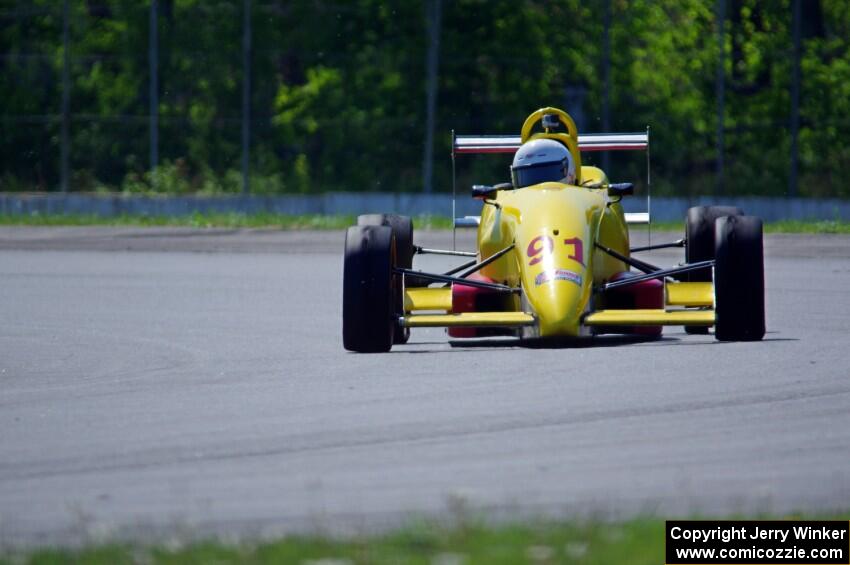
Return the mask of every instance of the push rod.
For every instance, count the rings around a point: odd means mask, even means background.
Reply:
[[[598,287],[598,290],[605,291],[617,288],[625,287],[649,280],[660,279],[679,274],[714,266],[715,260],[708,260],[667,269],[665,269],[650,273],[616,281],[606,283]]]
[[[490,283],[482,281],[465,279],[457,277],[411,270],[412,269],[395,268],[393,272],[406,276],[413,276],[429,280],[433,280],[439,282],[461,284],[474,287],[488,289],[508,293],[520,292],[520,288],[514,288],[504,285],[496,283]]]
[[[478,255],[474,252],[468,252],[452,250],[445,250],[425,248],[417,246],[414,246],[414,250],[415,254],[425,254],[448,255],[452,256],[475,257]]]
[[[473,265],[470,269],[459,275],[459,277],[464,279],[503,256],[504,255],[516,246],[512,244],[507,247],[484,260],[478,263]]]
[[[627,257],[619,253],[612,249],[600,244],[597,241],[596,247],[613,257],[626,263],[645,273],[652,273],[662,270],[658,267],[650,264],[633,258]]]
[[[680,247],[684,247],[686,240],[683,238],[674,242],[652,245],[631,248],[630,251],[632,253],[652,250],[665,248]]]
[[[470,267],[477,264],[477,260],[472,260],[450,270],[443,274],[448,276],[453,275],[458,272],[462,270]]]

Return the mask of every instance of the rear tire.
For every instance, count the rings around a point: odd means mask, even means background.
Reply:
[[[357,226],[378,225],[391,226],[396,242],[397,259],[399,267],[408,269],[412,268],[412,263],[414,251],[413,244],[413,226],[411,217],[393,214],[366,214],[358,216]]]
[[[715,281],[715,338],[722,341],[758,341],[764,337],[765,330],[764,276],[763,259],[763,227],[761,218],[749,216],[728,216],[716,220]]]
[[[392,214],[366,214],[358,216],[357,226],[387,226],[391,227],[396,244],[397,267],[411,269],[414,254],[413,241],[413,225],[410,217]],[[410,334],[410,329],[396,326],[394,330],[394,343],[403,344],[409,340]],[[400,285],[395,299],[397,315],[403,315],[404,309],[404,299]],[[411,277],[406,277],[406,286],[427,286],[430,281],[426,280],[424,284],[419,284]]]
[[[343,344],[345,349],[361,353],[388,352],[393,344],[394,329],[397,325],[395,299],[398,293],[395,288],[393,270],[395,259],[395,249],[392,230],[389,226],[352,226],[346,232],[343,281]]]
[[[730,206],[699,206],[689,208],[686,217],[686,262],[691,263],[703,261],[715,259],[715,223],[718,218],[725,216],[742,216],[743,212],[741,208]],[[712,282],[712,273],[710,267],[686,273],[687,282]],[[705,326],[684,326],[687,334],[708,334],[709,328]]]

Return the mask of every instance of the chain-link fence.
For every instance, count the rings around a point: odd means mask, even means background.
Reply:
[[[850,36],[850,12],[842,0],[788,0],[769,4],[752,0],[632,0],[485,2],[475,0],[351,1],[191,0],[0,0],[1,190],[251,193],[312,193],[331,190],[420,192],[449,190],[449,133],[513,133],[531,110],[544,105],[563,106],[575,116],[582,131],[640,131],[651,125],[654,183],[660,193],[849,196],[850,151],[842,141],[850,128],[850,61],[846,37]],[[476,158],[458,161],[461,183],[506,181],[509,159]],[[643,162],[627,156],[591,156],[622,181],[643,178]]]

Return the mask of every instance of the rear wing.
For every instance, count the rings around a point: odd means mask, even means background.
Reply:
[[[579,149],[584,152],[603,151],[648,150],[649,144],[649,129],[646,133],[599,134],[579,134],[578,139]],[[521,145],[521,136],[508,136],[458,135],[453,137],[453,154],[514,153]]]
[[[645,151],[647,160],[646,207],[644,212],[626,213],[626,221],[631,224],[650,224],[650,213],[651,209],[649,131],[648,126],[646,132],[578,134],[578,149],[583,152],[608,151]],[[455,201],[456,191],[455,159],[457,155],[468,154],[515,153],[521,144],[521,137],[504,135],[456,135],[452,131],[452,162],[453,184],[452,217],[454,221],[454,227],[477,227],[479,218],[474,216],[457,218]]]

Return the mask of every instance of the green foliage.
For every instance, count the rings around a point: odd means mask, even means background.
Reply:
[[[425,111],[428,0],[358,0],[329,2],[258,0],[252,3],[251,190],[260,193],[312,193],[329,190],[421,191]],[[126,0],[70,1],[72,189],[228,193],[241,191],[242,3],[235,0],[161,0],[159,22],[159,170],[150,175],[148,136],[148,3]],[[443,1],[435,156],[435,189],[450,190],[450,133],[516,133],[527,113],[544,105],[562,106],[580,117],[582,131],[601,131],[603,110],[602,45],[605,0],[524,0],[515,2]],[[610,129],[617,131],[652,129],[654,183],[660,193],[694,196],[715,190],[718,44],[715,0],[611,0]],[[787,191],[791,142],[789,130],[793,68],[791,1],[727,0],[725,32],[725,194],[780,195]],[[62,3],[52,0],[0,1],[0,190],[57,189],[59,176],[62,46]],[[850,17],[847,0],[803,0],[802,7],[800,193],[805,196],[850,196],[850,149],[844,141],[850,131]],[[507,157],[464,157],[458,161],[459,185],[507,179]],[[633,181],[644,177],[644,163],[638,155],[612,155],[610,177]],[[598,155],[586,155],[588,162],[598,163]]]

